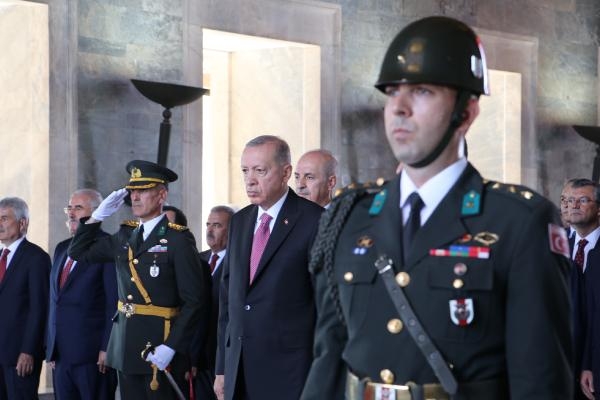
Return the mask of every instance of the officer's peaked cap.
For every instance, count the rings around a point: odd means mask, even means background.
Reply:
[[[177,180],[178,176],[175,172],[163,166],[161,166],[152,162],[141,160],[133,160],[127,164],[126,169],[130,176],[129,184],[124,187],[129,190],[138,189],[146,189],[154,187],[159,184],[166,184]]]

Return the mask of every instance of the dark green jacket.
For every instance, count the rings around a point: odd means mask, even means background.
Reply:
[[[484,181],[476,170],[469,164],[463,174],[417,233],[409,259],[402,265],[401,215],[399,205],[399,177],[389,182],[379,194],[366,194],[358,199],[346,219],[334,250],[333,273],[328,276],[335,285],[346,326],[340,323],[326,269],[316,269],[314,276],[317,288],[318,319],[315,340],[315,356],[302,399],[342,399],[346,370],[350,370],[360,377],[382,383],[381,370],[391,370],[395,385],[411,381],[421,384],[438,382],[436,377],[405,327],[396,332],[398,324],[388,322],[399,317],[373,264],[379,256],[386,255],[394,261],[395,274],[405,270],[411,280],[404,290],[416,314],[452,370],[459,384],[494,379],[506,379],[511,400],[571,399],[572,389],[570,311],[567,258],[552,251],[549,230],[552,223],[560,231],[557,210],[551,203],[527,188]],[[489,258],[429,255],[432,249],[448,249],[452,245],[489,247]],[[450,300],[472,299],[473,320],[463,327],[452,322]],[[317,237],[317,244],[327,238]]]

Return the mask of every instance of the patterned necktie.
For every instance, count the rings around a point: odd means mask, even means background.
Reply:
[[[257,271],[258,265],[263,253],[267,243],[270,235],[269,226],[270,221],[272,218],[269,214],[265,213],[261,217],[261,221],[259,226],[256,232],[255,231],[254,238],[252,244],[252,248],[250,262],[250,278],[249,282],[251,284]]]
[[[584,268],[584,255],[585,257],[584,249],[588,242],[586,239],[581,239],[578,243],[578,247],[574,258],[574,262],[581,272],[583,272]]]
[[[408,220],[403,229],[403,248],[404,264],[407,261],[415,235],[421,225],[420,220],[420,213],[424,204],[418,193],[415,191],[409,195],[407,201],[410,205],[410,212]]]
[[[69,257],[68,257],[60,276],[59,287],[60,288],[62,289],[66,282],[69,275],[71,271],[71,269],[74,263],[74,260]]]
[[[10,251],[10,250],[6,248],[4,249],[3,250],[2,254],[0,257],[0,281],[1,283],[3,279],[6,271],[7,263],[7,258]]]
[[[213,253],[209,262],[211,275],[213,273],[216,267],[217,262],[219,258],[219,255],[215,253]]]

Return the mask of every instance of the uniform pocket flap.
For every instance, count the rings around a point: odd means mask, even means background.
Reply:
[[[336,278],[338,283],[347,284],[351,285],[354,284],[371,284],[374,280],[377,273],[376,269],[373,265],[365,264],[359,265],[351,265],[347,267],[338,268],[336,272],[337,276]]]

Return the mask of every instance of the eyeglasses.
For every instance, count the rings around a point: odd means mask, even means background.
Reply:
[[[68,206],[63,208],[64,213],[67,214],[71,212],[76,212],[83,211],[85,208],[83,206],[79,205],[71,206],[70,205]]]
[[[582,206],[586,206],[595,201],[588,197],[584,197],[576,198],[571,197],[569,198],[561,198],[561,205],[563,206],[567,206],[567,205],[572,207],[578,204]]]

